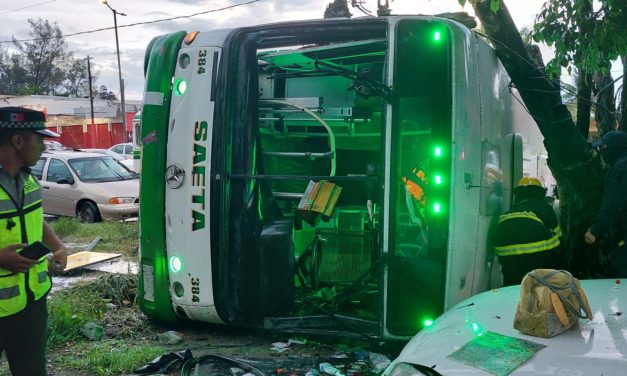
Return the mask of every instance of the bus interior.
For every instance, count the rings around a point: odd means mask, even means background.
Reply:
[[[235,79],[234,112],[241,114],[232,127],[229,168],[229,242],[240,251],[229,256],[229,284],[232,295],[229,318],[233,321],[263,319],[264,327],[284,330],[303,329],[318,331],[331,327],[378,335],[387,308],[388,327],[396,327],[397,334],[410,335],[419,329],[410,306],[421,305],[433,318],[442,311],[444,270],[446,249],[445,221],[430,227],[429,201],[425,173],[430,167],[428,151],[433,140],[432,118],[448,107],[436,104],[438,89],[426,94],[413,86],[432,84],[441,74],[448,78],[444,61],[430,61],[437,74],[429,70],[411,76],[415,61],[396,62],[395,70],[402,74],[394,81],[400,95],[394,98],[388,83],[389,40],[382,31],[368,33],[362,38],[340,37],[320,43],[299,43],[288,45],[258,42],[243,43],[238,55],[256,61],[256,70]],[[382,219],[386,183],[390,185],[390,257],[384,256]],[[421,51],[404,46],[416,38],[416,31],[426,33],[414,22],[403,29],[396,49],[415,58]],[[386,128],[392,123],[392,152],[386,152]],[[393,115],[386,114],[387,104],[393,104]],[[389,292],[384,294],[384,282]]]

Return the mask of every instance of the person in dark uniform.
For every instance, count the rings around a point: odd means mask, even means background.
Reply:
[[[627,248],[626,244],[627,238],[627,133],[620,131],[609,131],[597,142],[593,146],[599,148],[603,160],[608,167],[604,182],[604,190],[601,209],[599,214],[585,235],[585,241],[590,244],[596,243],[598,238],[603,238],[607,247],[607,267],[608,277],[617,278],[627,278]]]
[[[555,213],[550,205],[545,201],[546,189],[537,178],[529,177],[523,177],[514,189],[514,203],[510,211],[500,216],[493,240],[494,247],[502,268],[504,286],[519,284],[527,273],[538,268],[561,268],[563,256],[561,249],[561,230]]]
[[[2,107],[0,111],[0,353],[5,352],[13,376],[36,376],[47,375],[45,350],[46,340],[47,316],[46,298],[51,286],[50,272],[65,269],[67,261],[66,249],[54,231],[43,219],[41,188],[38,181],[30,172],[29,167],[37,162],[44,148],[43,137],[60,137],[45,128],[45,116],[42,112],[16,107]],[[54,252],[49,260],[45,256],[36,261],[19,255],[23,248],[37,241],[42,241]]]

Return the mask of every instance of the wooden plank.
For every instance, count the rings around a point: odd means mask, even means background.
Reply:
[[[80,268],[87,266],[121,257],[121,254],[113,253],[92,252],[88,251],[80,251],[82,252],[75,253],[68,256],[67,265],[64,271],[65,272],[71,271],[75,269]]]

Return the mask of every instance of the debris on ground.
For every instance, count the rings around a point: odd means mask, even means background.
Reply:
[[[383,355],[378,353],[370,352],[369,357],[370,363],[372,367],[372,370],[376,373],[380,373],[384,371],[390,364],[391,363],[390,359]]]
[[[179,371],[184,363],[194,358],[190,349],[177,352],[173,352],[157,357],[147,364],[133,371],[136,374],[159,374],[175,372]]]
[[[82,251],[77,253],[71,254],[67,257],[67,265],[63,272],[66,273],[77,269],[107,261],[121,257],[122,255],[118,253],[106,253],[100,252]]]
[[[164,354],[136,370],[148,374],[180,375],[207,374],[222,376],[358,376],[381,374],[390,363],[388,356],[358,348],[351,348],[347,345],[332,346],[309,339],[297,338],[260,338],[250,332],[244,344],[229,342],[229,336],[216,340],[216,330],[231,333],[233,329],[211,328],[210,335],[205,334],[207,329],[194,326],[193,331],[186,330],[184,325],[177,331],[165,329],[157,323],[151,322],[141,313],[136,304],[137,286],[137,274],[100,274],[94,280],[81,283],[71,289],[53,294],[54,302],[60,298],[63,302],[52,314],[52,322],[79,322],[78,336],[94,341],[129,340],[149,338],[164,350]],[[93,316],[69,317],[78,305],[86,312],[93,312]],[[58,342],[62,342],[64,338],[77,338],[60,331]],[[191,357],[191,349],[202,355],[195,358]],[[185,352],[181,348],[189,351],[189,358],[185,360]],[[210,354],[220,348],[221,355]],[[182,372],[187,365],[189,373]],[[88,320],[80,322],[83,317]]]
[[[166,332],[162,333],[157,336],[157,339],[160,344],[169,345],[180,343],[182,339],[181,333],[176,332],[176,331],[171,330]]]
[[[276,342],[272,343],[272,348],[270,349],[278,353],[281,353],[286,351],[289,350],[289,345],[288,343],[280,342]]]
[[[98,325],[93,322],[87,322],[83,327],[81,331],[86,338],[93,341],[101,340],[104,336],[104,329],[102,326]]]
[[[363,350],[344,353],[345,357],[338,357],[339,351],[332,355],[315,356],[303,355],[294,355],[265,358],[256,358],[230,357],[214,354],[207,354],[195,358],[191,358],[184,362],[180,368],[180,373],[166,373],[170,375],[179,375],[183,376],[199,374],[221,376],[348,376],[377,375],[382,373],[391,363],[387,356],[380,354]],[[160,357],[150,362],[161,364],[169,360],[173,360],[173,354],[166,354],[164,359]],[[287,345],[286,341],[280,343]]]
[[[319,365],[319,371],[332,376],[344,376],[344,375],[340,370],[329,363],[324,362]]]

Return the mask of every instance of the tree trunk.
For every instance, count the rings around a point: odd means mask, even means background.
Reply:
[[[595,107],[595,116],[597,123],[597,127],[601,136],[610,131],[616,129],[615,103],[614,96],[614,86],[609,67],[607,73],[596,72],[593,76],[593,93],[595,97],[594,105]]]
[[[587,140],[588,139],[590,124],[590,113],[592,106],[591,98],[592,90],[591,84],[593,75],[580,71],[578,76],[577,85],[577,105],[576,126],[583,138]]]
[[[584,243],[584,234],[598,211],[602,189],[602,173],[600,160],[592,148],[581,135],[566,107],[562,102],[559,87],[550,81],[544,70],[539,67],[527,53],[521,37],[504,3],[500,0],[500,9],[495,13],[490,10],[490,0],[469,0],[493,44],[497,54],[519,92],[526,106],[534,118],[543,136],[548,155],[548,164],[558,183],[562,213],[561,222],[568,251],[571,272],[580,277],[586,277],[594,273],[598,263],[598,252]]]

